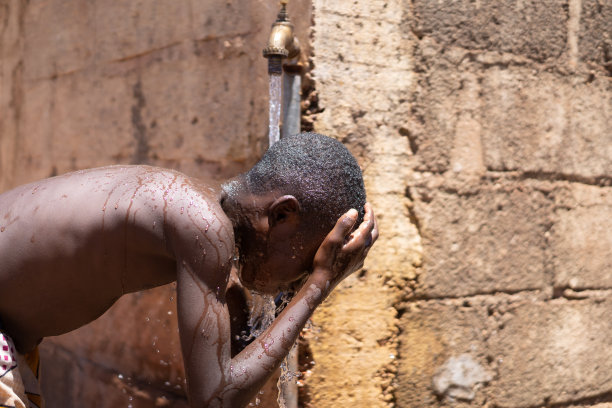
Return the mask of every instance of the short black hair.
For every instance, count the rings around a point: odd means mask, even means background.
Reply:
[[[332,228],[340,216],[352,208],[359,211],[358,226],[363,219],[366,194],[361,170],[355,158],[342,143],[330,137],[312,132],[307,132],[284,138],[272,145],[257,164],[244,176],[247,186],[254,194],[276,191],[295,196],[308,219],[320,221],[313,228],[327,232]]]

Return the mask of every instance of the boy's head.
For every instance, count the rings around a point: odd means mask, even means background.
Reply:
[[[366,196],[361,171],[355,159],[343,144],[334,139],[315,133],[303,133],[282,139],[271,147],[251,170],[224,185],[223,206],[234,225],[242,266],[241,277],[244,283],[262,291],[274,291],[299,278],[310,269],[313,257],[325,236],[333,227],[340,216],[352,208],[359,211],[358,225],[363,217]]]

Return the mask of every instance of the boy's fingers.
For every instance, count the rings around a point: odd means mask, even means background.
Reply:
[[[357,219],[358,214],[356,210],[352,209],[339,218],[335,226],[332,230],[328,235],[326,240],[333,244],[337,245],[341,245],[344,241],[345,237],[349,234],[355,223]]]
[[[364,208],[365,208],[365,213],[363,221],[356,231],[354,232],[353,236],[356,238],[360,237],[365,237],[371,234],[374,227],[374,221],[375,221],[373,212],[371,207],[367,202]]]
[[[372,244],[376,241],[379,235],[378,224],[373,212],[372,210],[373,223],[372,236],[373,239]]]
[[[368,219],[371,224],[370,235],[371,233],[369,245],[366,246],[371,246],[377,239],[379,234],[377,221],[372,208],[370,204],[366,203],[366,208]]]

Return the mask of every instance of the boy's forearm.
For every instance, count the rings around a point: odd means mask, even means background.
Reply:
[[[225,395],[227,403],[237,404],[232,406],[244,406],[262,386],[288,353],[306,323],[318,305],[324,300],[328,293],[325,289],[326,283],[320,274],[313,273],[291,301],[274,321],[270,327],[234,358],[231,363],[232,390],[236,391]]]

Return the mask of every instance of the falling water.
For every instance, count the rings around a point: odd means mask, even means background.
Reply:
[[[277,299],[277,303],[272,296],[259,293],[255,291],[251,291],[251,296],[249,307],[250,312],[248,323],[250,329],[250,333],[241,337],[246,341],[256,338],[264,332],[271,324],[275,318],[290,301],[293,295],[292,293],[283,293],[281,297]],[[277,402],[280,408],[290,408],[296,404],[290,404],[288,399],[285,395],[286,384],[296,381],[300,374],[290,361],[290,355],[298,352],[295,343],[286,358],[282,361],[281,366],[280,375],[277,386],[279,391]],[[259,405],[256,401],[256,406]]]
[[[281,109],[281,75],[271,73],[269,77],[269,146],[271,146],[280,139],[280,128],[279,128]]]
[[[287,389],[292,382],[294,385],[300,374],[293,365],[296,360],[297,347],[297,343],[294,343],[288,354],[282,362],[280,368],[280,375],[277,384],[278,392],[277,403],[280,408],[290,408],[297,405],[297,394],[294,392],[292,393]]]
[[[255,291],[251,291],[252,297],[250,301],[250,310],[248,324],[250,331],[249,336],[243,336],[243,340],[247,341],[256,338],[264,332],[272,323],[275,317],[275,309],[274,298],[270,295],[262,294]]]

